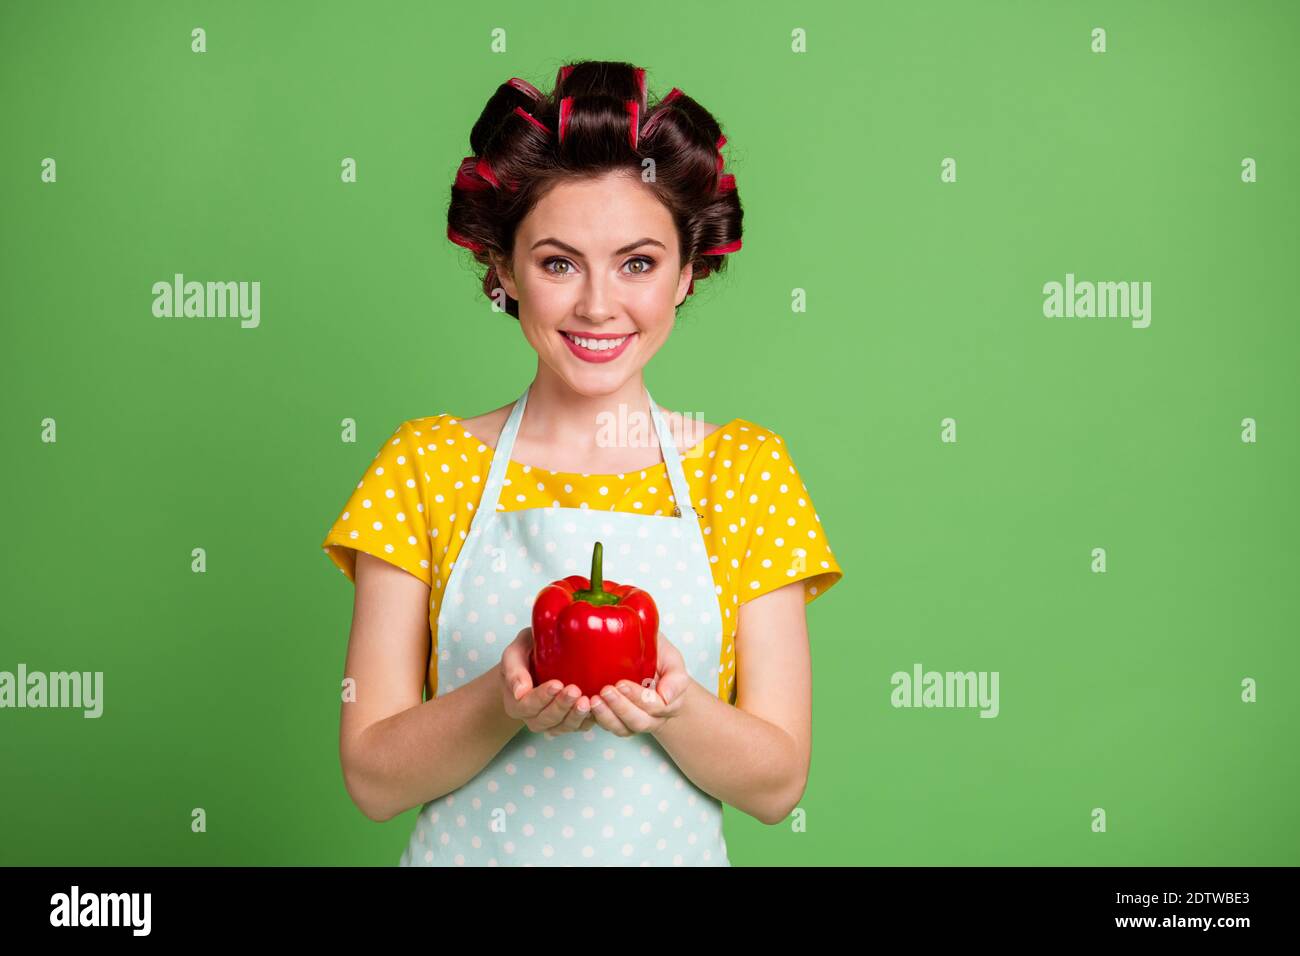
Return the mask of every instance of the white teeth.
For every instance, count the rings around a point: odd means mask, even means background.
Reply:
[[[617,338],[592,339],[564,333],[569,338],[582,347],[594,351],[604,351],[617,348],[629,337],[625,335]]]

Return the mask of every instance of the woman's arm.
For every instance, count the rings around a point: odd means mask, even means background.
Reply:
[[[508,716],[502,706],[500,664],[455,690],[426,701],[422,699],[431,642],[428,621],[430,588],[411,574],[365,552],[357,552],[355,603],[344,676],[355,679],[355,700],[343,702],[340,720],[340,757],[346,789],[356,805],[370,820],[383,821],[454,790],[475,776],[525,724]]]
[[[652,733],[689,779],[704,791],[772,826],[787,818],[805,792],[811,756],[811,667],[805,613],[804,583],[799,580],[740,605],[737,636],[737,699],[734,707],[719,698],[713,690],[691,680],[681,711]]]

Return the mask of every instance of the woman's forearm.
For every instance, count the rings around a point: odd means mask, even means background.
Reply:
[[[358,807],[370,818],[381,822],[453,791],[475,777],[525,724],[507,715],[501,702],[499,663],[480,676],[454,690],[377,722],[363,731],[344,759],[347,787]]]
[[[806,772],[793,739],[780,727],[719,699],[696,681],[691,680],[681,711],[652,734],[688,778],[704,791],[768,824],[778,824],[789,815],[806,789]]]

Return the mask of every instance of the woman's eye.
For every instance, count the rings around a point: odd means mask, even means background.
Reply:
[[[543,270],[552,275],[567,275],[573,273],[573,266],[568,260],[560,257],[551,257],[543,261],[542,266]],[[647,257],[635,257],[626,264],[630,270],[630,274],[637,275],[646,274],[654,268],[654,260]]]

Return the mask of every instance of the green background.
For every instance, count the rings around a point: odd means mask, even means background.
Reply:
[[[1298,864],[1296,641],[1300,386],[1297,375],[1298,11],[1293,3],[1104,3],[494,4],[488,9],[405,3],[5,3],[0,18],[0,149],[5,564],[0,669],[104,671],[105,715],[89,721],[76,710],[0,710],[0,861],[11,864],[396,864],[416,811],[375,825],[349,802],[338,763],[339,690],[354,591],[318,546],[374,452],[404,418],[478,414],[517,398],[536,363],[514,320],[489,310],[464,252],[444,238],[447,192],[485,99],[514,74],[546,90],[568,59],[624,59],[646,68],[652,100],[678,85],[718,116],[746,214],[744,244],[724,274],[701,283],[646,378],[659,403],[718,422],[744,416],[784,435],[846,577],[809,608],[816,718],[805,833],[726,810],[733,864]],[[890,675],[917,662],[929,669],[999,671],[1001,715],[890,707]],[[153,317],[151,285],[178,272],[192,279],[262,282],[262,323]],[[1044,318],[1042,285],[1070,273],[1089,281],[1151,281],[1153,320]],[[358,183],[340,183],[342,157],[357,158]],[[339,442],[341,419],[358,420],[357,444]],[[943,157],[957,159],[957,183],[939,182]],[[206,808],[208,832],[191,833],[191,808]],[[190,572],[193,547],[207,549],[207,574]],[[57,159],[58,183],[39,181],[44,157]],[[57,444],[39,441],[44,417],[58,421]],[[1258,703],[1240,701],[1242,678],[1258,681]],[[1258,161],[1259,182],[1241,182],[1242,158]],[[1092,548],[1107,549],[1107,573],[1091,573]],[[940,442],[940,421],[956,419],[958,442]],[[1258,421],[1258,443],[1240,441],[1244,417]],[[1091,832],[1092,808],[1106,809],[1108,832]],[[1107,29],[1107,53],[1089,50],[1096,26]],[[807,30],[807,53],[790,52],[793,29]],[[191,29],[202,26],[208,52],[191,53]],[[507,53],[491,52],[492,29],[506,30]],[[791,312],[794,288],[807,290],[807,313]]]

